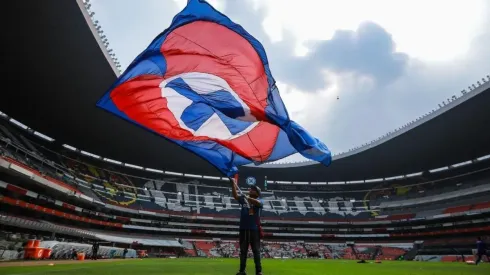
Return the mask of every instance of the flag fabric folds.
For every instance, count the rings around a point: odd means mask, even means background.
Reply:
[[[234,23],[203,0],[189,0],[187,6],[175,16],[169,28],[156,37],[147,48],[138,56],[98,102],[97,106],[133,123],[168,139],[206,159],[227,176],[234,176],[238,171],[238,166],[250,163],[258,164],[277,160],[298,152],[305,157],[327,165],[331,163],[331,154],[327,147],[296,123],[290,120],[271,73],[264,48],[259,42],[239,25]]]

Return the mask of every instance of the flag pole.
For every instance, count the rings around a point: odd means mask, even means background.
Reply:
[[[245,195],[240,188],[238,184],[238,179],[239,175],[237,174],[235,174],[233,178],[230,178],[230,179],[236,187],[237,191],[239,192],[240,196],[245,197]],[[245,198],[244,200],[246,205],[249,207],[250,207],[250,206],[247,199]]]

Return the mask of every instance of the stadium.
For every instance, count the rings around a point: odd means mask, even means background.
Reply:
[[[0,102],[0,274],[231,274],[237,271],[239,254],[238,233],[241,207],[233,197],[231,180],[202,158],[179,146],[96,108],[96,102],[121,74],[120,67],[97,20],[93,17],[88,0],[56,1],[9,1],[7,10],[25,24],[10,24],[4,66],[9,69],[7,82],[23,87],[16,92],[3,92]],[[240,166],[239,187],[245,191],[251,182],[262,189],[262,226],[264,233],[260,249],[265,274],[489,274],[488,257],[481,266],[474,266],[477,237],[490,241],[490,88],[490,76],[475,76],[476,82],[446,101],[437,109],[375,140],[334,156],[329,168],[312,161]],[[98,246],[97,261],[91,261],[94,244]],[[252,275],[253,259],[248,259],[248,272]]]

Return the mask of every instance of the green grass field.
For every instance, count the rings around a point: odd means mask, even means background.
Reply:
[[[178,274],[191,275],[234,275],[238,267],[238,259],[146,259],[144,260],[131,260],[111,262],[90,262],[79,264],[67,264],[50,266],[46,260],[46,265],[36,266],[10,267],[0,267],[0,275],[40,275],[45,274],[92,275],[174,275]],[[490,264],[486,263],[477,266],[460,263],[431,263],[409,262],[384,262],[380,264],[358,264],[354,261],[336,260],[263,260],[264,274],[275,275],[392,275],[479,275],[490,275]],[[254,275],[253,268],[253,261],[249,260],[249,274]]]

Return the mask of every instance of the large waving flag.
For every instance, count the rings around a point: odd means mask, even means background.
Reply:
[[[154,40],[133,62],[99,101],[98,106],[116,115],[164,137],[197,154],[211,163],[227,176],[234,176],[238,171],[238,166],[250,163],[263,163],[277,160],[298,152],[305,157],[327,165],[331,163],[331,154],[327,147],[296,123],[290,120],[271,73],[264,48],[259,42],[239,25],[234,23],[203,0],[189,0],[187,6],[174,17],[170,27],[160,34]]]

